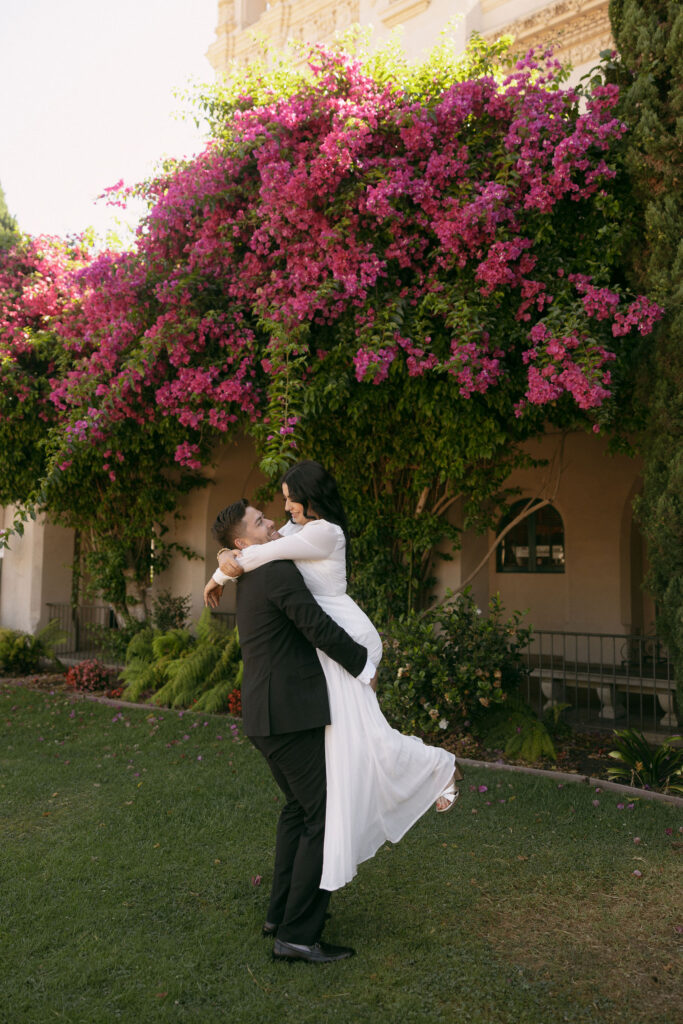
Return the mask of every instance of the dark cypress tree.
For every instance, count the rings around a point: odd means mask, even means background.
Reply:
[[[650,570],[647,584],[657,604],[657,630],[671,650],[678,682],[678,709],[683,713],[683,219],[681,153],[683,138],[683,7],[679,0],[610,0],[610,18],[619,56],[614,70],[622,90],[620,114],[630,127],[625,157],[634,203],[633,213],[641,243],[628,253],[633,282],[667,309],[665,318],[659,326],[641,391],[647,410],[647,426],[639,445],[644,462],[644,489],[636,510],[648,547]]]
[[[12,217],[8,210],[3,189],[0,183],[0,249],[5,249],[10,247],[19,239],[19,231],[17,223],[14,217]]]

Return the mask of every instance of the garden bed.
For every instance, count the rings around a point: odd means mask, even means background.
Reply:
[[[609,752],[613,747],[613,733],[602,732],[574,732],[562,741],[556,741],[557,762],[546,758],[532,764],[534,767],[606,779],[608,768],[614,763],[609,757]],[[425,742],[438,744],[452,751],[458,756],[476,760],[521,765],[530,763],[506,756],[499,750],[488,749],[469,734],[464,736],[454,733],[440,736],[424,735]],[[116,689],[93,694],[76,691],[66,684],[64,674],[51,672],[19,677],[5,677],[1,681],[43,690],[58,690],[68,694],[89,699],[107,698],[122,704]],[[146,706],[142,700],[137,706]],[[159,706],[150,704],[156,711]]]

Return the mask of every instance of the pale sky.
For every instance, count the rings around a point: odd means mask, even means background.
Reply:
[[[210,81],[214,73],[204,54],[215,36],[218,0],[0,0],[0,179],[10,212],[17,218],[21,229],[32,234],[65,234],[78,232],[91,225],[104,234],[125,212],[93,201],[99,193],[122,178],[129,185],[147,176],[160,157],[190,155],[203,147],[202,137],[193,124],[172,118],[183,106],[173,95],[174,88],[184,89],[190,79]]]

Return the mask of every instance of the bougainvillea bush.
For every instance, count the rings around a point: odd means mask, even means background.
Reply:
[[[648,334],[661,311],[645,297],[625,293],[619,267],[622,218],[615,157],[626,127],[614,115],[617,87],[601,84],[584,93],[564,87],[565,75],[553,59],[528,57],[505,69],[502,50],[477,41],[459,64],[438,51],[419,69],[315,47],[305,69],[253,70],[239,81],[200,98],[215,136],[204,152],[134,190],[113,189],[112,201],[124,201],[128,191],[145,194],[150,207],[132,252],[99,254],[72,278],[71,300],[46,320],[68,355],[48,378],[55,423],[47,429],[46,471],[30,496],[66,524],[87,523],[97,558],[110,569],[109,591],[144,587],[152,561],[163,553],[163,526],[183,489],[195,485],[220,441],[244,431],[255,437],[266,473],[276,475],[291,457],[314,456],[340,477],[357,540],[357,591],[374,614],[409,608],[426,595],[435,545],[443,537],[458,541],[446,514],[459,501],[461,524],[485,520],[510,469],[523,459],[519,444],[549,423],[608,428],[637,339]],[[17,346],[30,328],[18,328],[5,344]]]

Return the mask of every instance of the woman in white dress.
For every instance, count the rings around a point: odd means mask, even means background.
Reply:
[[[327,798],[323,871],[320,887],[333,892],[354,878],[358,864],[372,857],[386,840],[396,843],[436,800],[438,811],[450,810],[457,798],[456,778],[461,778],[453,754],[439,747],[428,746],[418,737],[403,735],[389,725],[380,708],[373,688],[360,682],[322,652],[318,651],[328,687],[331,724],[325,730]],[[248,572],[272,560],[294,560],[317,603],[365,649],[376,666],[382,657],[381,641],[375,626],[346,592],[347,526],[335,479],[316,462],[301,462],[292,467],[282,478],[282,489],[291,522],[280,530],[280,539],[219,555],[221,570],[233,576],[237,570]]]

